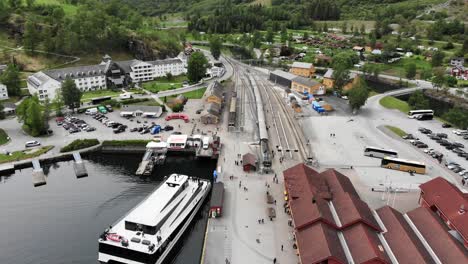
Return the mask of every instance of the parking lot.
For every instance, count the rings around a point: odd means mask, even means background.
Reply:
[[[404,114],[398,111],[384,109],[378,102],[380,98],[376,95],[376,98],[370,98],[364,108],[356,115],[349,114],[325,115],[314,114],[300,118],[300,123],[306,137],[310,142],[311,151],[318,162],[321,170],[329,168],[340,168],[348,170],[347,176],[354,173],[353,182],[367,202],[371,202],[378,206],[384,205],[387,201],[379,201],[378,194],[371,191],[372,188],[381,188],[390,186],[394,189],[407,190],[413,190],[413,195],[407,195],[404,202],[399,205],[410,203],[417,204],[418,196],[418,185],[438,176],[443,177],[463,188],[461,183],[463,178],[457,173],[450,170],[444,165],[447,160],[457,163],[464,168],[468,168],[468,162],[465,157],[461,157],[456,153],[446,148],[419,131],[419,126],[429,129],[434,133],[447,133],[447,141],[451,143],[457,142],[466,145],[468,141],[453,133],[454,128],[442,128],[442,123],[436,120],[419,121],[414,119],[410,119]],[[381,168],[380,159],[364,156],[364,146],[372,146],[396,150],[399,158],[422,162],[426,165],[426,174],[410,174],[406,172]],[[396,126],[420,139],[429,148],[420,148],[384,129],[385,125]],[[435,158],[425,153],[431,148],[443,154],[443,158],[440,162]]]

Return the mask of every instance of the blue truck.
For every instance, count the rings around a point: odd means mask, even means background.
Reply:
[[[152,127],[150,132],[152,135],[157,134],[161,132],[161,127],[160,125],[156,125]]]
[[[322,108],[322,107],[317,101],[313,101],[312,103],[312,107],[316,112],[321,113],[325,112],[324,108]]]

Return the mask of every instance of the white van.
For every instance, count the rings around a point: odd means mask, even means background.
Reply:
[[[97,108],[90,108],[86,110],[85,113],[86,115],[90,115],[94,114],[98,112]]]
[[[203,142],[202,140],[203,144],[203,149],[208,149],[210,141],[210,137],[203,137]]]
[[[120,99],[131,99],[133,98],[132,93],[128,92],[126,93],[124,93],[119,95]]]

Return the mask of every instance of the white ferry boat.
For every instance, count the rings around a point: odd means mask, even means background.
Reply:
[[[98,260],[102,263],[155,264],[162,263],[189,225],[203,203],[211,188],[210,181],[184,175],[172,174],[152,193],[126,215],[103,232],[99,239],[99,247]]]

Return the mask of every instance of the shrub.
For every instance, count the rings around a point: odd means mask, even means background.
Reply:
[[[123,103],[121,104],[134,104],[136,103],[149,101],[149,99],[147,98],[137,98],[135,99],[128,99],[120,101]]]
[[[75,140],[69,144],[62,148],[61,148],[60,152],[66,152],[73,151],[90,147],[100,144],[98,143],[100,142],[96,139],[78,139],[76,140]]]

